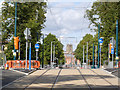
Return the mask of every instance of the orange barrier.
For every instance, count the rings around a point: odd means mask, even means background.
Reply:
[[[25,68],[26,66],[26,60],[11,60],[7,61],[5,65],[5,69],[14,68]],[[31,68],[39,68],[40,66],[40,62],[35,60],[31,60]],[[27,68],[29,68],[29,60],[27,60]]]

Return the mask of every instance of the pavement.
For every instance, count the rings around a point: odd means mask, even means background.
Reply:
[[[107,71],[116,76],[120,78],[120,68],[107,68],[109,69],[104,69]]]
[[[49,89],[66,89],[64,90],[69,89],[75,90],[78,89],[97,90],[101,89],[99,90],[118,90],[118,77],[115,76],[109,73],[104,70],[100,69],[49,69],[51,70],[47,69],[49,70],[38,70],[29,75],[23,77],[23,78],[16,80],[9,84],[4,87],[3,86],[3,90],[16,89],[22,89],[26,90],[37,89],[39,90],[44,89],[42,90]]]

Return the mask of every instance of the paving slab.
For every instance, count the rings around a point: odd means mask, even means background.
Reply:
[[[89,69],[82,69],[80,70],[82,74],[85,78],[91,88],[96,87],[108,87],[112,85],[106,81],[98,75]],[[99,70],[98,69],[98,71],[99,71]],[[101,72],[100,71],[100,73],[101,73]]]
[[[94,73],[95,72],[101,76],[109,82],[114,86],[118,86],[118,77],[115,76],[109,73],[104,70],[100,69],[93,69]]]
[[[55,85],[54,88],[88,88],[87,84],[86,83],[82,77],[77,69],[62,69],[62,70]]]
[[[10,83],[6,86],[3,88],[24,88],[29,85],[32,81],[38,77],[47,70],[38,70],[33,73],[29,75],[16,80],[11,83]]]
[[[52,69],[50,70],[44,74],[45,75],[39,78],[26,89],[33,88],[51,88],[60,70],[61,69]]]

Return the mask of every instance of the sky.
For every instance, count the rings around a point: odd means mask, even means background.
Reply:
[[[56,35],[56,36],[58,39],[64,46],[63,50],[65,51],[66,49],[67,44],[72,44],[73,46],[73,50],[75,50],[78,44],[86,34],[90,34],[94,35],[96,33],[92,31],[88,27],[90,23],[90,22],[87,17],[86,19],[85,17],[84,17],[86,13],[86,10],[91,8],[92,5],[94,0],[48,0],[47,4],[48,6],[46,16],[46,20],[45,24],[46,26],[43,30],[42,28],[42,33],[47,34],[51,33],[52,34]],[[2,7],[1,4],[4,0],[0,0],[0,8]],[[93,28],[92,26],[91,28]]]
[[[87,9],[90,9],[93,3],[94,2],[49,2],[47,3],[48,5],[46,17],[46,21],[47,20],[45,23],[46,27],[41,31],[46,34],[51,33],[57,36],[61,42],[64,46],[64,50],[66,50],[66,45],[68,44],[72,44],[73,46],[73,50],[75,50],[78,44],[86,34],[90,34],[94,35],[96,33],[92,31],[88,27],[90,23],[91,22],[87,19],[89,18],[84,18]],[[71,37],[73,38],[68,38]]]

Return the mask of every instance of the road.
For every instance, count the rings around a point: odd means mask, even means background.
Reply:
[[[19,78],[23,76],[25,76],[25,74],[24,74],[10,70],[2,70],[2,86],[3,86]]]
[[[33,73],[18,80],[16,80],[12,83],[4,87],[3,86],[3,90],[5,89],[9,90],[10,89],[22,89],[26,90],[37,89],[41,90],[42,89],[56,89],[60,88],[65,89],[72,89],[76,90],[77,89],[81,89],[98,90],[102,88],[102,90],[105,88],[107,90],[118,90],[118,78],[109,73],[104,71],[105,70],[97,69],[49,69],[47,70],[38,70]]]

